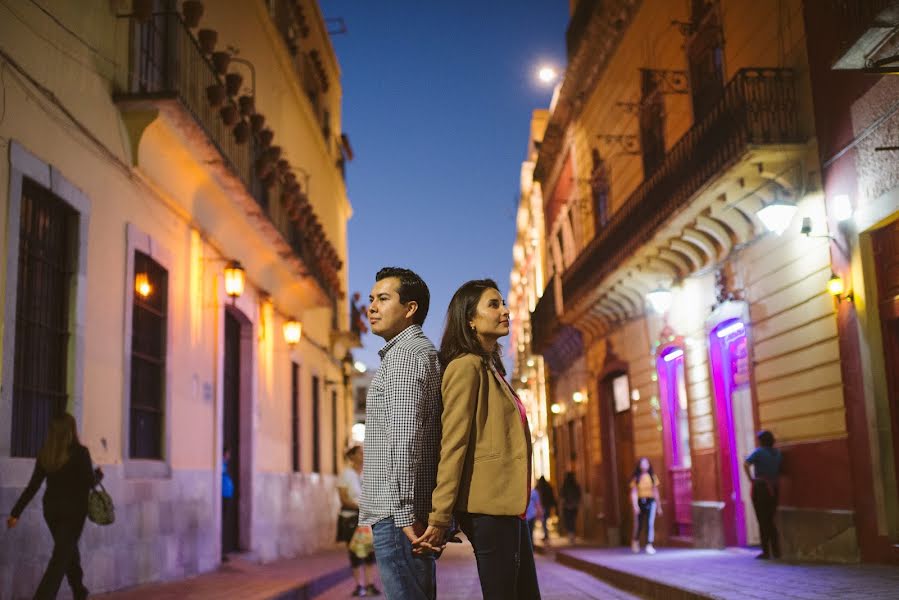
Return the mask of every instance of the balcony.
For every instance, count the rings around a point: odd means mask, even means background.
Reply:
[[[571,62],[587,33],[589,24],[601,5],[601,0],[579,0],[574,12],[571,16],[566,32],[566,44],[568,59]]]
[[[830,0],[831,8],[834,14],[834,22],[839,23],[840,38],[840,52],[834,64],[834,69],[860,69],[868,67],[879,58],[878,51],[890,44],[884,44],[893,35],[899,23],[899,0]],[[894,66],[890,71],[896,71]]]
[[[661,164],[627,199],[563,275],[562,295],[566,309],[574,305],[645,244],[673,216],[688,205],[710,182],[743,159],[751,149],[761,146],[793,146],[805,142],[798,123],[798,110],[793,73],[788,69],[741,69],[726,87],[719,101],[706,117],[696,123],[666,154]],[[550,294],[541,299],[534,313],[535,341],[539,338],[544,346],[550,342],[548,325],[556,315],[542,304],[555,301]]]
[[[542,354],[552,373],[561,373],[579,357],[583,354],[584,348],[583,341],[580,331],[574,327],[560,322],[558,317],[555,290],[555,278],[551,278],[531,317],[532,327],[532,347],[537,354]]]
[[[337,273],[341,266],[333,247],[326,239],[306,197],[308,186],[285,203],[286,168],[264,180],[257,164],[269,148],[252,134],[239,141],[232,126],[226,125],[217,105],[209,100],[209,88],[225,84],[223,79],[177,12],[156,13],[146,22],[129,21],[129,59],[117,77],[117,90],[114,100],[128,122],[141,121],[132,134],[133,156],[137,162],[137,147],[144,129],[157,118],[163,117],[182,135],[195,159],[209,168],[233,201],[240,207],[260,233],[266,237],[284,260],[298,272],[312,277],[320,291],[319,304],[330,305],[341,292]],[[233,98],[224,98],[224,105],[238,106]]]

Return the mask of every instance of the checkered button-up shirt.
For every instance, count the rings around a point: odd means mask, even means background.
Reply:
[[[418,325],[412,325],[392,339],[380,350],[381,364],[369,387],[366,403],[366,427],[364,448],[363,486],[360,504],[360,525],[372,524],[392,516],[397,527],[409,526],[416,520],[426,523],[431,509],[431,496],[435,485],[441,438],[441,375],[436,349]]]

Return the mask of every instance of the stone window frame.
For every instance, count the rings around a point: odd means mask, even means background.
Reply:
[[[171,252],[150,235],[133,223],[126,224],[126,271],[125,275],[122,368],[122,435],[121,453],[125,479],[169,479],[172,475],[171,461],[172,457],[172,389],[171,357],[172,353],[173,321],[171,313],[174,275],[173,274],[174,258]],[[130,458],[131,374],[131,366],[134,290],[134,259],[136,250],[149,256],[169,273],[167,308],[169,312],[166,319],[166,353],[163,430],[163,456],[162,460]]]
[[[13,349],[15,345],[20,223],[23,181],[28,178],[43,186],[69,205],[77,214],[77,244],[78,252],[70,319],[69,378],[69,409],[77,421],[81,423],[83,412],[85,324],[86,318],[88,240],[91,210],[91,202],[88,196],[68,180],[60,170],[31,153],[19,142],[12,140],[9,147],[10,174],[9,179],[7,221],[6,275],[4,283],[4,315],[3,348]],[[8,486],[25,486],[36,459],[28,457],[11,457],[11,432],[13,393],[14,351],[3,352],[2,371],[6,376],[0,390],[0,471],[9,476]]]

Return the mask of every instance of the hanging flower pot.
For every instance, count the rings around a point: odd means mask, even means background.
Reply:
[[[220,115],[225,125],[230,127],[235,125],[238,121],[240,117],[237,107],[233,104],[228,103],[220,109]]]
[[[258,136],[259,144],[263,149],[269,147],[273,139],[274,133],[269,129],[264,129],[259,132]]]
[[[213,53],[211,58],[215,69],[218,74],[223,75],[227,72],[231,57],[228,52],[219,51]]]
[[[217,107],[221,106],[225,98],[225,88],[220,84],[214,84],[207,87],[206,90],[207,100],[212,107]]]
[[[285,159],[282,158],[277,161],[277,169],[280,176],[285,176],[289,169],[289,162]]]
[[[132,17],[139,22],[146,22],[152,17],[154,1],[152,0],[134,0],[132,4]]]
[[[275,185],[276,181],[276,175],[274,171],[272,171],[260,179],[263,186],[267,189],[271,188]]]
[[[202,52],[208,55],[213,53],[217,44],[218,34],[216,30],[208,29],[202,29],[197,32],[198,41]]]
[[[309,207],[308,200],[308,196],[304,190],[299,190],[297,198],[298,202],[306,208],[308,208],[311,212],[311,207]]]
[[[238,104],[242,115],[247,116],[252,115],[255,111],[255,99],[253,96],[243,95],[238,98]]]
[[[236,125],[233,130],[234,137],[237,144],[242,144],[246,143],[249,139],[250,133],[250,125],[244,120],[240,120]]]
[[[265,119],[264,115],[257,113],[250,115],[250,122],[251,128],[254,134],[259,134],[262,130],[264,125]]]
[[[233,97],[238,95],[244,77],[238,73],[227,73],[225,77],[225,84],[228,95]]]
[[[280,159],[282,152],[282,148],[276,145],[274,146],[270,146],[264,151],[269,158],[272,163],[276,163]]]
[[[265,177],[272,172],[272,163],[265,155],[261,155],[255,162],[255,172],[257,177],[261,179]]]
[[[202,2],[197,0],[185,0],[182,5],[182,9],[185,25],[190,28],[194,28],[197,27],[204,13],[204,7]]]

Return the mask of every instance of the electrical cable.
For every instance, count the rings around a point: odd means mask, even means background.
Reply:
[[[35,0],[30,1],[34,5],[57,24],[61,28],[67,32],[95,54],[115,67],[117,63],[113,60],[107,57],[98,49],[93,46],[63,23],[54,15]]]

